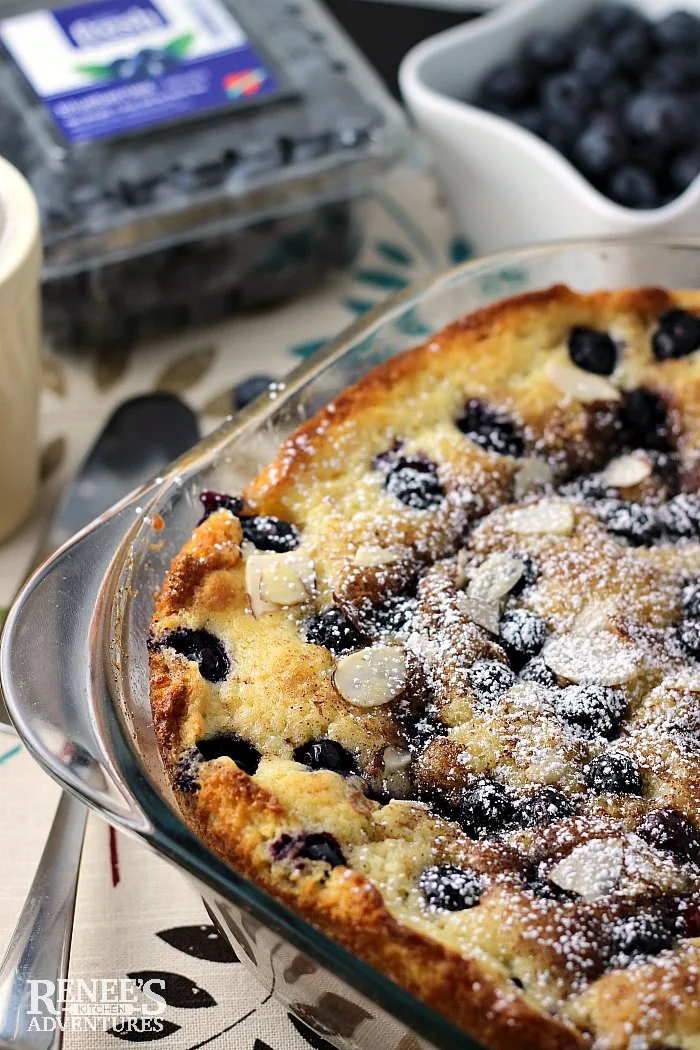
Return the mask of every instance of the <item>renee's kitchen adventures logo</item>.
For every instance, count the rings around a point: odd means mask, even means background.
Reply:
[[[42,980],[28,980],[29,1004],[27,1015],[27,1029],[34,1032],[77,1031],[105,1031],[109,1029],[115,1033],[156,1034],[163,1029],[162,1015],[166,1005],[163,994],[165,982],[159,979],[135,980],[128,978],[102,978],[87,980],[70,978],[57,982]]]

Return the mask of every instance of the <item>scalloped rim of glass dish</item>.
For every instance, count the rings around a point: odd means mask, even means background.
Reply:
[[[138,551],[153,543],[152,517],[173,487],[184,488],[193,473],[205,467],[233,441],[268,424],[305,384],[318,377],[347,352],[431,290],[458,282],[465,276],[491,271],[502,260],[512,266],[555,252],[630,248],[700,250],[700,238],[679,239],[670,244],[663,241],[595,238],[552,243],[496,253],[446,269],[384,301],[350,326],[287,376],[280,397],[264,396],[225,423],[172,465],[168,472],[130,495],[76,536],[41,566],[20,592],[8,616],[2,643],[1,669],[13,722],[30,752],[55,779],[115,825],[137,835],[203,885],[241,905],[244,909],[417,1033],[445,1050],[477,1050],[481,1045],[450,1022],[312,926],[286,906],[238,874],[204,845],[174,808],[166,802],[140,759],[125,714],[130,708],[119,663],[121,631],[130,599],[132,575]],[[56,566],[71,548],[93,539],[110,520],[131,508],[136,517],[118,543],[102,581],[91,623],[89,651],[93,730],[111,758],[110,773],[139,813],[137,821],[117,807],[106,806],[104,795],[91,789],[67,767],[61,766],[42,743],[17,700],[9,672],[9,643],[26,597]],[[95,694],[96,673],[111,684],[110,696],[98,700]]]

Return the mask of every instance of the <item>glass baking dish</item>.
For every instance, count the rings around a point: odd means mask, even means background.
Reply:
[[[512,294],[530,292],[562,281],[582,291],[631,285],[661,285],[700,289],[700,242],[668,246],[635,242],[589,242],[524,249],[453,267],[371,312],[289,376],[285,384],[235,417],[154,480],[95,521],[42,566],[23,589],[9,615],[2,640],[1,673],[8,706],[22,739],[43,768],[110,822],[134,834],[194,879],[212,916],[244,962],[286,1006],[332,1044],[345,1050],[476,1050],[479,1045],[438,1014],[343,949],[219,860],[181,820],[163,775],[150,720],[146,641],[155,590],[198,517],[198,491],[208,488],[237,491],[274,457],[279,441],[375,364],[401,351],[465,313]]]

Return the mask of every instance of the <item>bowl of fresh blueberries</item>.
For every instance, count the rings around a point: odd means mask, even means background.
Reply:
[[[593,236],[657,236],[661,239],[700,236],[700,0],[634,0],[626,3],[596,0],[514,0],[497,11],[420,43],[404,60],[400,76],[404,98],[431,147],[456,224],[477,251],[496,250],[540,241]]]

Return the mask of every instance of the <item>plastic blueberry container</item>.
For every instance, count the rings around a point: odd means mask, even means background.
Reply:
[[[371,368],[414,344],[417,320],[428,337],[458,317],[512,294],[532,292],[562,281],[579,290],[649,285],[700,289],[700,242],[675,245],[600,241],[523,249],[471,262],[446,271],[373,310],[291,374],[278,392],[258,399],[177,462],[167,472],[121,502],[70,541],[35,573],[11,608],[2,636],[0,671],[10,713],[25,744],[45,770],[109,822],[128,831],[179,868],[198,887],[213,918],[242,960],[274,995],[332,1045],[345,1050],[480,1050],[476,1041],[337,944],[217,858],[184,822],[176,807],[162,769],[149,711],[147,637],[154,597],[173,556],[189,536],[200,514],[198,494],[203,488],[237,492],[273,459],[283,438]],[[457,987],[454,995],[469,996],[469,987]]]
[[[410,51],[400,68],[400,86],[409,109],[429,143],[457,229],[467,237],[476,252],[490,252],[544,241],[580,237],[641,237],[673,238],[700,235],[700,177],[680,196],[663,207],[638,211],[615,203],[596,189],[563,154],[530,132],[467,101],[487,71],[510,59],[526,38],[540,29],[564,29],[574,25],[601,0],[514,0],[488,15],[425,40]],[[654,21],[680,7],[700,15],[700,0],[627,0]]]
[[[360,239],[353,202],[366,193],[377,174],[394,163],[405,149],[406,131],[402,114],[369,65],[317,0],[142,0],[112,4],[122,21],[99,21],[104,4],[54,3],[50,12],[38,0],[6,0],[0,6],[0,152],[26,175],[39,199],[45,255],[43,286],[46,329],[53,345],[106,350],[300,294],[352,259]]]

